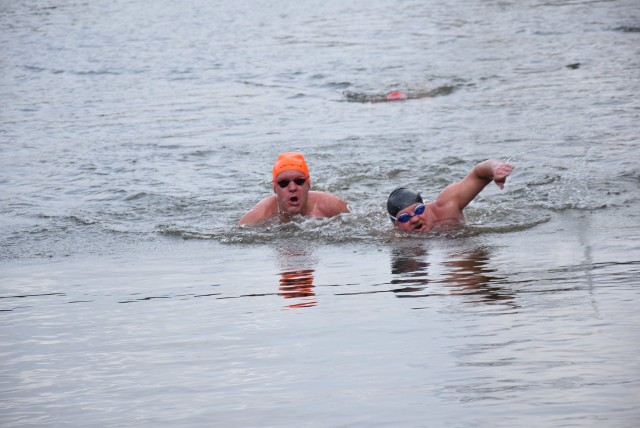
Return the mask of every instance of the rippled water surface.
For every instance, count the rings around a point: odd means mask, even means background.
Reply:
[[[0,4],[0,426],[52,426],[492,426],[637,426],[640,422],[639,303],[640,253],[640,154],[640,5],[635,1],[379,1],[227,2],[192,0],[180,2],[21,0]],[[460,229],[418,236],[393,232],[384,209],[387,194],[400,184],[418,188],[427,200],[485,158],[505,158],[517,166],[503,191],[491,185],[466,209],[466,224]],[[348,201],[352,212],[334,219],[297,219],[289,223],[240,228],[234,226],[244,212],[271,192],[270,169],[278,153],[293,150],[306,154],[314,188],[336,194]],[[406,101],[385,102],[391,90],[407,93]]]

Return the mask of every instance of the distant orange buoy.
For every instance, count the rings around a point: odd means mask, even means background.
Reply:
[[[390,92],[386,97],[386,100],[391,101],[406,100],[407,98],[406,94],[400,91],[392,91],[394,92]]]

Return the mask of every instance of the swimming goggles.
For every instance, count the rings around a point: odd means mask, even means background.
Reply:
[[[404,213],[396,217],[390,215],[391,219],[400,223],[406,223],[408,222],[415,216],[421,215],[425,210],[425,206],[424,204],[420,204],[415,208],[412,216],[408,213]]]
[[[302,186],[306,182],[306,178],[297,178],[292,180],[286,179],[281,180],[276,183],[282,188],[286,188],[290,183],[292,181],[298,186]]]

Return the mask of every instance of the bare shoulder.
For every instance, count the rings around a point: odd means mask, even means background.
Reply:
[[[259,202],[250,210],[245,214],[241,218],[238,223],[239,225],[256,223],[271,217],[277,214],[277,201],[275,195],[270,195]]]
[[[325,217],[335,216],[336,215],[349,212],[349,208],[346,201],[335,195],[326,192],[312,191],[309,194],[312,199],[313,209],[315,215]]]

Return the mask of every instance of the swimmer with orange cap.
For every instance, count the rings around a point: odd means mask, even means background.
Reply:
[[[446,187],[438,196],[436,200],[425,204],[419,192],[409,188],[403,187],[395,189],[387,199],[387,208],[390,219],[396,228],[403,231],[409,231],[426,232],[433,229],[439,229],[461,223],[463,219],[463,210],[489,183],[494,182],[502,190],[506,180],[515,167],[510,163],[494,159],[490,159],[479,163],[460,181]]]
[[[279,216],[281,220],[286,220],[296,214],[305,216],[326,218],[349,212],[348,204],[339,197],[328,193],[310,190],[310,178],[307,165],[302,154],[295,152],[287,152],[279,155],[274,165],[272,174],[273,178],[272,186],[275,194],[264,199],[257,204],[239,220],[238,225],[253,224],[274,217]]]

